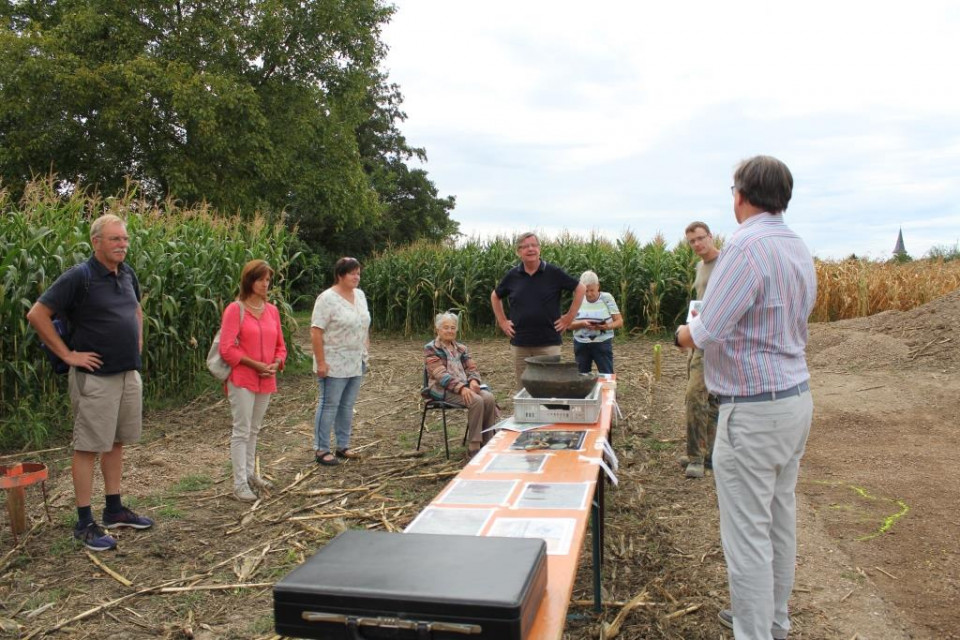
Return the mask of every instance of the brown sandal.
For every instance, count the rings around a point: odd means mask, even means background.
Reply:
[[[337,449],[335,453],[337,458],[350,459],[360,459],[360,454],[355,452],[350,449]]]

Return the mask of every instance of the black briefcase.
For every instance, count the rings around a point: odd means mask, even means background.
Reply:
[[[528,634],[545,591],[547,577],[546,546],[543,540],[533,539],[397,533],[353,530],[342,533],[274,586],[275,629],[278,635],[300,638],[326,639],[509,640],[523,640]]]

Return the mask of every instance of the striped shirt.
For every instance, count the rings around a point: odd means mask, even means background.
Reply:
[[[691,320],[689,327],[694,343],[704,350],[706,386],[712,394],[741,396],[788,389],[809,379],[805,356],[807,321],[816,299],[816,277],[812,257],[802,240],[784,224],[782,215],[760,213],[745,220],[725,245],[708,285],[700,314]]]

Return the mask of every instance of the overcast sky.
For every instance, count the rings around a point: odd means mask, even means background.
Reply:
[[[473,4],[456,0],[395,0],[396,12],[382,37],[390,49],[384,65],[392,81],[400,84],[408,120],[400,126],[410,143],[427,149],[426,169],[442,195],[456,195],[454,217],[467,235],[484,236],[534,229],[552,236],[563,230],[587,236],[592,230],[615,238],[628,228],[645,241],[659,231],[674,245],[689,221],[703,219],[719,234],[728,235],[736,228],[729,188],[737,161],[756,154],[771,154],[789,164],[796,184],[786,219],[820,258],[889,257],[901,226],[909,254],[919,258],[933,246],[955,246],[960,231],[960,2],[919,0],[915,3],[847,0],[689,2],[492,0]]]

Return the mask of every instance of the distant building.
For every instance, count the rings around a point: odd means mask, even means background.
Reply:
[[[894,256],[899,258],[907,255],[903,239],[902,228],[899,231],[899,232],[895,247],[893,251]]]

